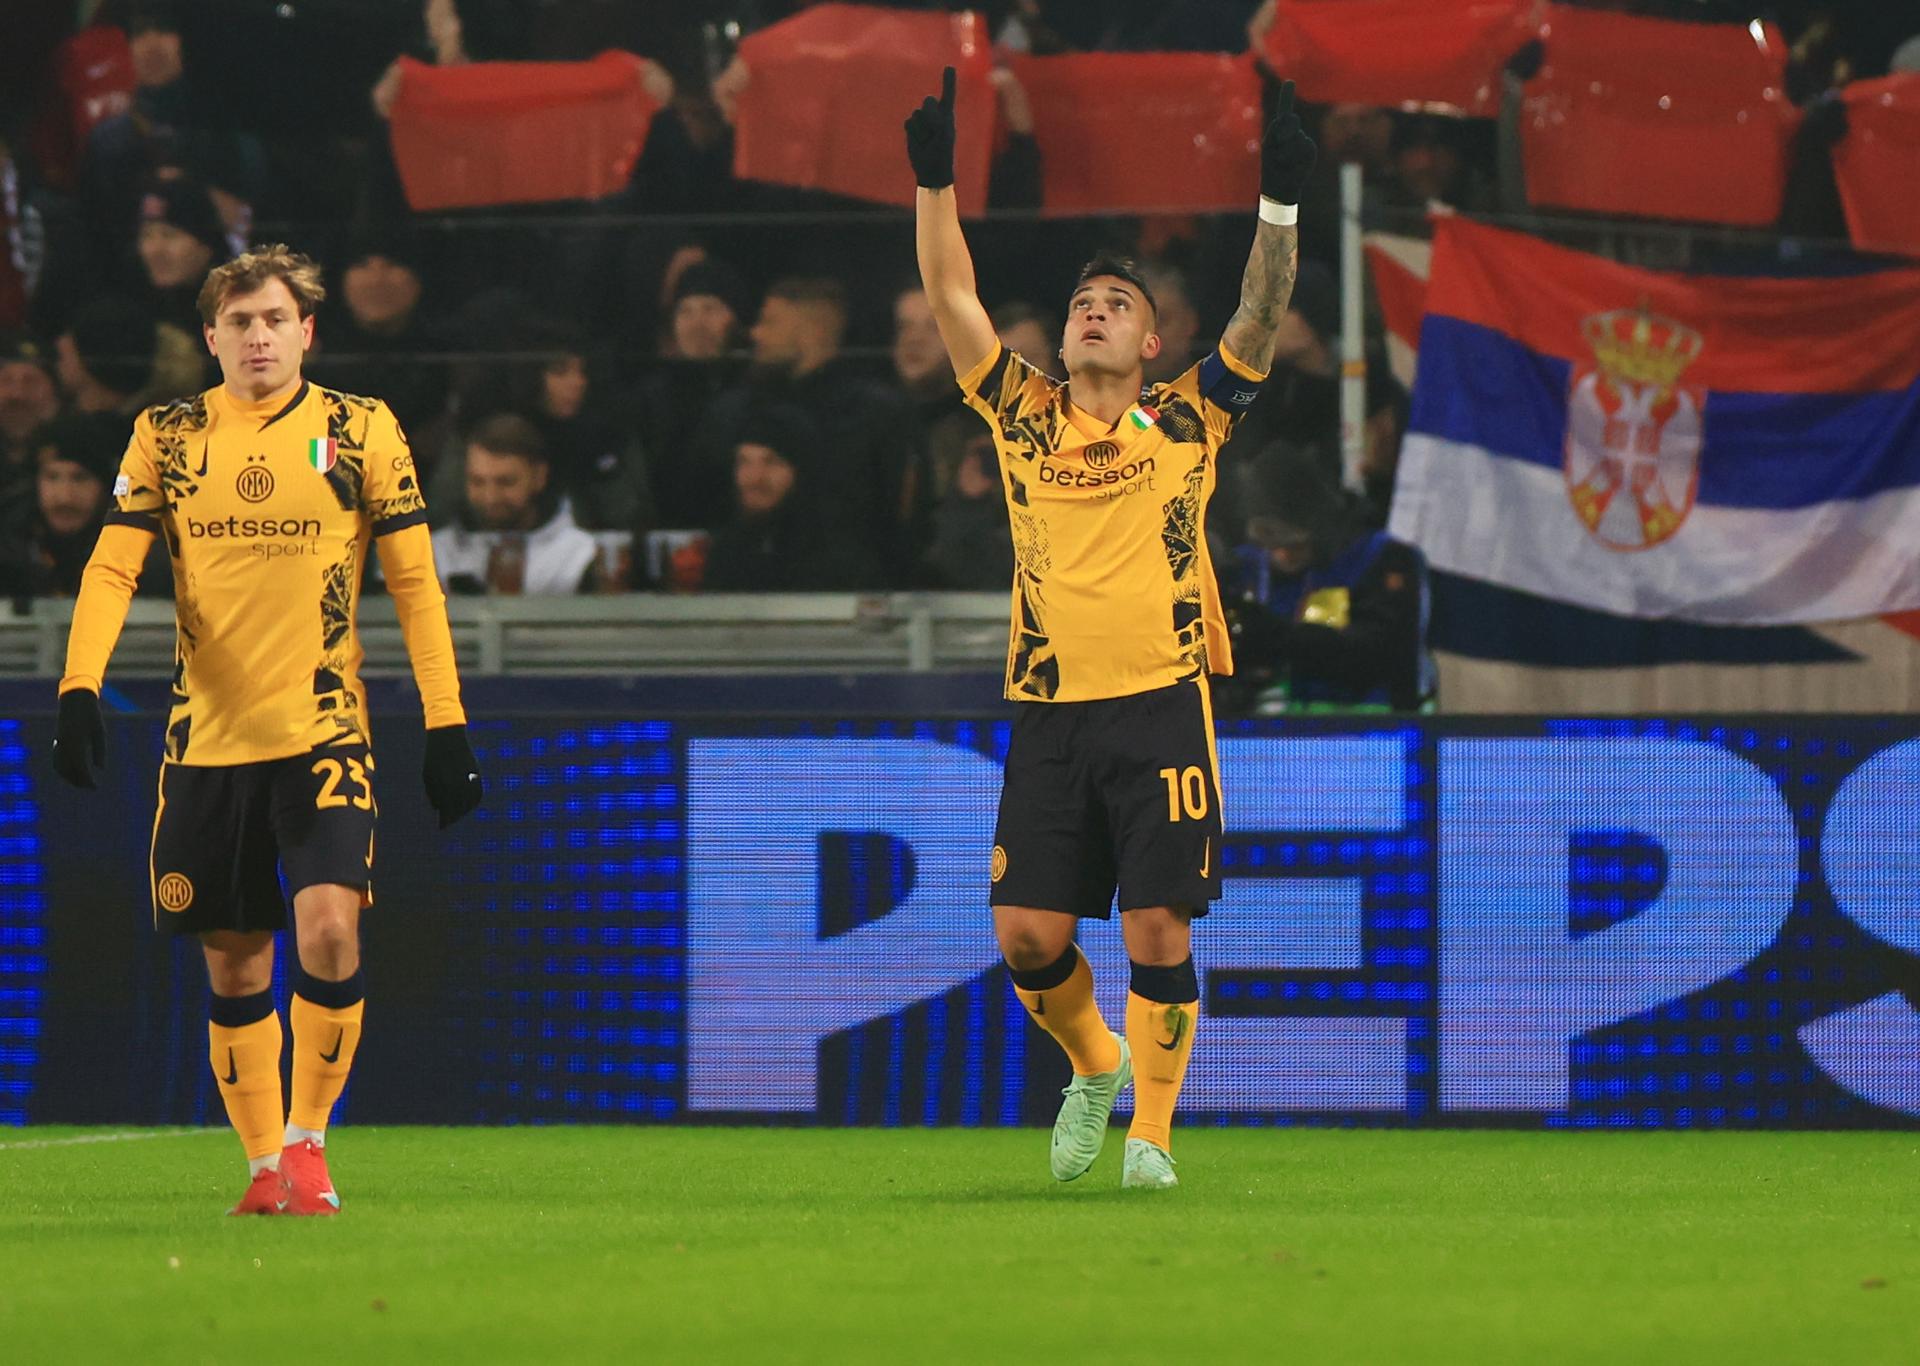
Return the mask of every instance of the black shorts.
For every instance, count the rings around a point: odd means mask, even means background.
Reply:
[[[1221,804],[1208,684],[1202,679],[1126,697],[1075,703],[1018,703],[1007,757],[991,862],[992,904],[1061,911],[1081,917],[1108,917],[1117,892],[1120,910],[1169,905],[1202,914],[1220,894]]]
[[[361,888],[363,904],[370,904],[376,806],[372,786],[373,759],[365,745],[328,745],[304,754],[264,762],[225,766],[162,765],[150,867],[156,928],[195,934],[218,930],[276,931],[286,927],[287,898],[308,886],[331,883]]]

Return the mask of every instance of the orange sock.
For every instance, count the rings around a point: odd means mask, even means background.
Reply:
[[[228,1115],[250,1161],[277,1158],[282,1146],[284,1119],[280,1067],[282,1027],[269,990],[245,997],[214,997],[209,1029],[210,1060]]]
[[[1130,991],[1127,1008],[1126,1033],[1134,1065],[1134,1115],[1127,1137],[1142,1139],[1170,1152],[1170,1130],[1173,1113],[1193,1046],[1198,1014],[1198,1000],[1177,1004],[1152,1001]]]
[[[318,1005],[305,994],[309,984],[303,982],[292,998],[289,1013],[293,1031],[292,1091],[288,1125],[323,1134],[334,1107],[346,1084],[361,1031],[365,999],[358,997],[359,979],[356,973],[351,990],[356,998],[343,1005]],[[343,984],[312,982],[314,988],[333,988]]]
[[[1094,985],[1090,965],[1074,945],[1056,964],[1031,972],[1014,972],[1014,991],[1032,1019],[1062,1045],[1076,1074],[1084,1076],[1110,1071],[1119,1065],[1119,1048],[1113,1034],[1101,1016],[1094,998]]]

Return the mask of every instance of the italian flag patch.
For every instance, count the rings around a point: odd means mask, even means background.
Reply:
[[[334,438],[317,438],[310,441],[309,460],[312,467],[318,472],[324,474],[330,471],[337,462],[338,444]]]
[[[1157,410],[1143,404],[1137,404],[1130,410],[1128,415],[1136,429],[1144,431],[1155,424],[1160,416]]]

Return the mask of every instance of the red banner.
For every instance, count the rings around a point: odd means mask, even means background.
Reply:
[[[1539,207],[1768,227],[1779,218],[1791,138],[1799,120],[1783,89],[1787,47],[1772,25],[1701,24],[1645,18],[1556,5],[1548,13],[1545,65],[1528,87],[1521,127],[1529,201]]]
[[[1833,150],[1833,166],[1852,241],[1863,249],[1920,254],[1920,211],[1916,211],[1915,186],[1920,184],[1920,72],[1849,84],[1843,92],[1850,132]]]
[[[1250,57],[1181,53],[1090,53],[1014,60],[1011,70],[1028,93],[1042,165],[1044,210],[1051,215],[1102,212],[1137,213],[1159,210],[1248,210],[1258,200],[1261,127],[1259,80]]]
[[[1541,0],[1280,0],[1261,55],[1275,73],[1295,81],[1301,98],[1318,103],[1355,102],[1385,106],[1413,102],[1451,105],[1469,114],[1489,116],[1499,111],[1501,70],[1509,56],[1537,33]]]
[[[658,106],[642,87],[640,59],[623,52],[609,52],[585,62],[500,62],[438,67],[401,57],[402,85],[389,119],[394,157],[411,206],[420,211],[472,206],[602,197],[625,187]]]
[[[736,112],[734,172],[739,177],[904,206],[913,204],[915,181],[906,153],[903,122],[924,97],[939,95],[943,67],[957,67],[955,183],[962,214],[977,214],[985,208],[996,105],[989,79],[990,51],[976,15],[912,13],[863,5],[823,4],[747,36],[738,51],[750,74]]]

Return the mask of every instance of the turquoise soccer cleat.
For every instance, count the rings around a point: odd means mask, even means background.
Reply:
[[[1125,1146],[1122,1179],[1123,1188],[1146,1189],[1171,1189],[1179,1184],[1174,1169],[1175,1164],[1169,1153],[1145,1139],[1128,1138]]]
[[[1107,1135],[1110,1115],[1119,1092],[1132,1081],[1131,1054],[1125,1039],[1116,1034],[1120,1062],[1111,1072],[1076,1077],[1063,1093],[1064,1099],[1053,1130],[1050,1157],[1052,1174],[1057,1181],[1071,1181],[1086,1173],[1098,1157]]]

